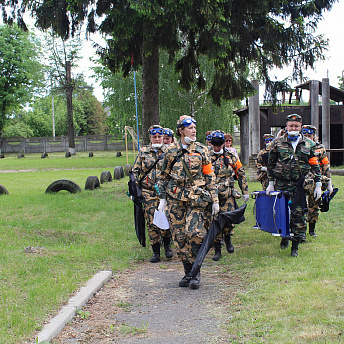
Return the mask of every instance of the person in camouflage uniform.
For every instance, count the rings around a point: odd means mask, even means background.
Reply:
[[[163,138],[163,142],[165,146],[170,146],[175,141],[174,138],[174,134],[173,130],[172,130],[168,128],[164,128],[163,131],[164,135]]]
[[[208,203],[212,203],[212,211],[214,215],[219,212],[219,203],[215,181],[215,176],[209,156],[208,150],[206,146],[196,141],[196,122],[191,116],[181,116],[177,123],[177,127],[176,134],[181,138],[175,144],[167,149],[161,173],[161,199],[158,210],[166,213],[168,219],[173,233],[173,238],[177,251],[179,257],[184,267],[185,275],[179,283],[179,287],[189,287],[195,289],[199,288],[200,280],[200,273],[191,279],[190,275],[191,269],[202,243],[206,231],[204,227],[204,222],[205,218],[204,211]]]
[[[237,208],[236,199],[240,198],[241,194],[234,188],[234,175],[238,181],[239,186],[242,192],[245,203],[249,200],[249,195],[248,184],[244,168],[243,168],[242,164],[235,154],[225,149],[224,150],[225,134],[221,131],[214,131],[211,135],[211,143],[213,147],[210,153],[210,157],[216,177],[216,183],[218,190],[219,203],[221,212],[227,212],[235,210]],[[229,228],[224,228],[222,232],[215,240],[214,245],[215,253],[212,259],[217,262],[221,257],[221,239],[223,235],[227,250],[230,254],[234,252],[234,247],[231,241],[231,233],[233,226]],[[207,220],[207,231],[209,228],[211,218],[209,215],[209,223]]]
[[[264,134],[264,141],[266,146],[258,153],[256,161],[256,166],[258,175],[257,180],[260,181],[263,189],[263,191],[265,191],[268,185],[267,168],[268,160],[268,156],[270,147],[270,143],[274,140],[274,136],[270,134]]]
[[[317,158],[318,162],[320,166],[322,177],[322,190],[328,190],[330,194],[334,191],[333,190],[331,179],[331,172],[330,165],[324,145],[319,142],[315,141],[315,136],[317,128],[311,125],[302,125],[302,134],[306,137],[312,140],[315,144],[315,154]],[[315,201],[313,193],[308,196],[308,209],[307,220],[309,224],[309,232],[310,236],[316,237],[315,230],[316,222],[318,221],[319,211],[319,204]]]
[[[269,184],[266,190],[267,195],[274,190],[281,191],[286,191],[290,193],[291,208],[290,223],[290,231],[293,235],[292,241],[291,256],[294,257],[298,256],[298,247],[301,240],[305,238],[306,226],[304,211],[307,206],[304,191],[303,191],[306,186],[306,181],[315,183],[315,188],[308,187],[314,192],[315,201],[321,197],[321,177],[319,164],[315,152],[315,143],[301,135],[302,117],[297,114],[291,114],[286,117],[286,133],[272,142],[269,154],[267,174],[268,174]],[[288,245],[288,240],[283,237],[280,246],[285,249]],[[314,181],[310,178],[314,176]]]
[[[154,212],[157,208],[160,200],[157,190],[157,186],[159,182],[160,174],[165,150],[165,146],[163,144],[163,128],[158,125],[154,125],[149,129],[150,137],[150,144],[140,149],[132,168],[133,173],[137,181],[141,180],[139,184],[142,190],[142,194],[144,198],[143,208],[150,241],[153,251],[153,255],[149,262],[156,263],[160,261],[160,244],[162,238],[166,257],[171,258],[174,256],[170,246],[171,238],[171,232],[169,229],[165,230],[159,228],[153,224]]]

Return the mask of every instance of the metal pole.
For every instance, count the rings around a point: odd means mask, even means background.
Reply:
[[[136,114],[136,118],[137,130],[138,146],[138,150],[140,150],[139,136],[139,132],[138,117],[137,99],[136,84],[136,78],[135,69],[134,72],[134,82],[135,94],[135,98]],[[134,142],[133,143],[134,145]]]

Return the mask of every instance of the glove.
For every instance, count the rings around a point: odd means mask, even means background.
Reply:
[[[159,205],[158,207],[158,211],[163,212],[165,212],[166,204],[166,200],[164,199],[160,199]]]
[[[274,183],[273,181],[269,181],[269,184],[267,188],[266,189],[266,195],[267,195],[271,194],[269,193],[275,191],[274,188]]]
[[[213,203],[212,206],[212,215],[216,215],[219,211],[219,203]]]
[[[266,172],[267,171],[267,167],[261,167],[260,170],[262,172]]]
[[[317,182],[316,185],[314,192],[314,198],[316,202],[319,198],[320,200],[321,194],[321,182]]]
[[[328,190],[330,195],[331,195],[333,191],[333,187],[331,182],[331,178],[328,182],[327,186],[327,190]]]
[[[245,203],[247,203],[247,202],[249,199],[249,194],[243,194],[242,196]]]

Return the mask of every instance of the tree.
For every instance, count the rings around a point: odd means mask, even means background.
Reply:
[[[143,86],[142,107],[143,133],[151,123],[158,122],[158,90],[159,56],[158,51],[162,49],[168,52],[176,70],[180,76],[180,85],[188,91],[194,83],[201,90],[208,88],[210,96],[215,104],[220,105],[221,99],[228,100],[246,97],[253,89],[246,76],[247,67],[254,63],[258,67],[259,73],[267,84],[267,88],[275,100],[277,91],[285,89],[288,85],[284,82],[273,84],[269,77],[269,69],[273,67],[281,68],[292,63],[294,68],[293,79],[302,80],[302,71],[309,67],[313,68],[316,61],[323,58],[323,53],[327,44],[322,35],[314,37],[314,32],[324,10],[329,10],[336,0],[289,1],[281,0],[237,0],[227,1],[177,0],[173,1],[153,0],[137,2],[122,0],[116,2],[104,0],[94,2],[89,0],[75,1],[61,0],[53,3],[47,0],[39,2],[27,1],[37,19],[37,25],[44,29],[51,27],[62,37],[73,35],[84,20],[88,21],[88,32],[99,31],[107,35],[107,47],[98,49],[111,72],[122,70],[125,76],[129,74],[132,63],[136,70],[142,65]],[[199,59],[203,55],[214,64],[215,76],[208,87]],[[101,21],[100,26],[95,25],[97,20]],[[180,57],[175,58],[176,53],[180,53]]]
[[[72,76],[72,67],[77,67],[76,63],[81,57],[79,56],[80,46],[80,40],[75,39],[67,41],[55,36],[53,33],[46,39],[47,43],[47,57],[49,64],[46,68],[49,81],[56,82],[58,86],[54,88],[58,92],[64,92],[66,99],[68,131],[69,151],[71,154],[75,154],[75,141],[74,139],[75,131],[73,119],[73,92],[80,81],[80,75]]]
[[[40,45],[32,34],[23,31],[16,25],[11,26],[5,25],[0,27],[0,44],[1,48],[0,53],[0,138],[7,119],[13,110],[17,109],[29,102],[40,82],[43,78],[42,68],[41,64],[37,61],[40,51]]]

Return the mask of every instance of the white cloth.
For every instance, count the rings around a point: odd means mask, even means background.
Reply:
[[[242,196],[244,200],[244,201],[246,204],[249,199],[249,194],[243,194]]]
[[[330,195],[331,195],[333,191],[333,186],[332,185],[331,178],[328,182],[327,186],[327,190],[328,190]]]
[[[264,167],[264,166],[260,168],[261,173],[262,172],[266,172],[267,171],[267,167]]]
[[[294,152],[295,152],[297,146],[300,140],[301,136],[299,135],[297,139],[294,141],[290,141],[291,144],[293,148]]]
[[[269,195],[269,193],[275,191],[274,188],[274,183],[273,181],[269,181],[269,184],[266,190],[266,195]]]
[[[216,215],[219,211],[219,203],[213,203],[212,206],[212,215]]]
[[[161,199],[159,203],[158,210],[160,212],[164,213],[165,211],[166,205],[166,201],[165,199]]]
[[[153,224],[155,225],[161,229],[168,229],[170,228],[168,220],[165,213],[157,210],[156,209],[154,213]]]

